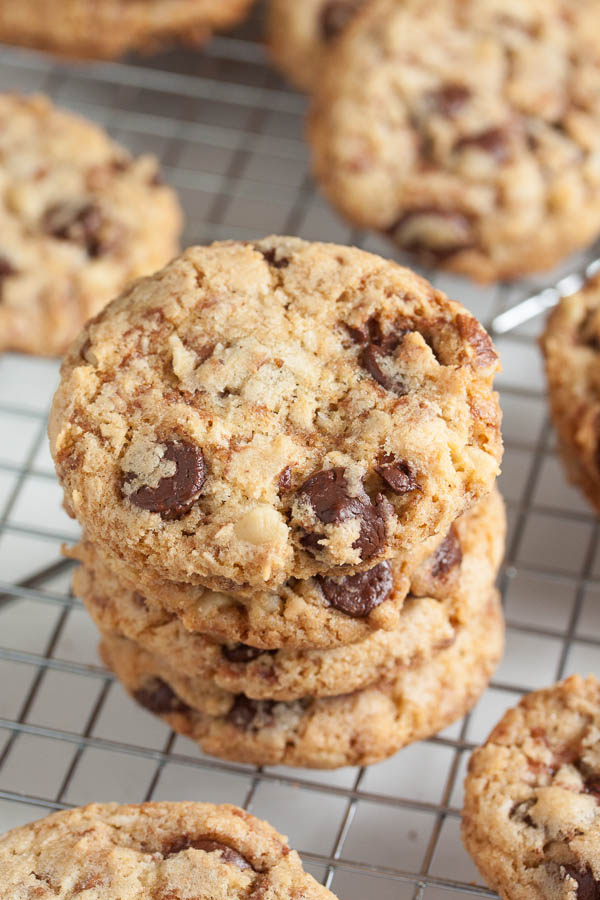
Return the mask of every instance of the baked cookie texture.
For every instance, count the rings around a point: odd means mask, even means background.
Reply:
[[[175,192],[161,183],[158,161],[152,156],[133,157],[96,125],[56,108],[45,96],[3,95],[0,99],[0,351],[11,350],[48,355],[61,355],[86,323],[131,280],[161,267],[178,252],[182,215]],[[22,9],[22,4],[7,3],[0,9]]]
[[[184,677],[166,661],[123,637],[103,638],[100,649],[102,657],[138,703],[160,716],[176,731],[197,741],[204,752],[226,759],[262,765],[280,764],[321,768],[371,764],[387,757],[409,743],[429,737],[460,717],[473,706],[486,686],[501,656],[503,644],[504,628],[498,593],[493,591],[483,611],[460,628],[453,644],[422,665],[400,670],[397,674],[374,685],[345,695],[317,699],[310,697],[287,703],[250,699],[243,694],[232,695],[229,712],[219,715],[210,715],[191,707]],[[188,701],[178,692],[185,691]]]
[[[135,639],[150,610],[155,623],[177,617],[188,632],[199,632],[212,641],[222,644],[244,644],[256,649],[315,650],[362,643],[380,631],[398,634],[402,627],[403,606],[407,593],[439,600],[497,569],[505,535],[505,510],[500,496],[494,491],[460,517],[440,542],[439,537],[429,539],[411,555],[411,563],[405,566],[391,559],[364,573],[333,580],[317,576],[303,581],[291,579],[274,592],[258,591],[252,594],[218,591],[153,578],[100,551],[97,545],[85,540],[68,553],[84,565],[74,575],[74,589],[77,594],[92,601],[98,615],[110,617],[111,627],[119,631],[116,615],[123,615],[124,597],[132,598],[133,603],[127,603],[127,636]]]
[[[591,502],[600,510],[600,274],[588,281],[581,291],[561,300],[550,315],[541,342],[545,363],[549,397],[553,422],[558,434],[560,451],[570,479],[582,488]]]
[[[401,248],[417,253],[426,264],[439,266],[484,282],[517,277],[552,266],[575,250],[588,245],[600,232],[600,166],[597,149],[600,137],[600,8],[595,0],[447,0],[373,0],[338,39],[322,65],[310,122],[315,174],[329,200],[356,225],[384,232]]]
[[[160,578],[219,588],[275,588],[291,577],[340,576],[364,571],[389,558],[406,556],[431,535],[445,533],[460,512],[491,491],[501,458],[500,413],[492,382],[499,360],[484,328],[464,309],[409,270],[358,249],[273,237],[255,243],[227,242],[191,249],[153,277],[136,282],[89,324],[66,356],[50,419],[50,442],[68,510],[81,522],[91,540],[137,568]]]
[[[61,0],[60,16],[56,14],[56,7],[45,0],[23,0],[19,3],[3,2],[0,6],[0,41],[48,51],[63,56],[83,59],[94,58],[114,58],[132,49],[153,50],[177,40],[192,44],[201,44],[216,30],[232,26],[242,19],[250,8],[252,0],[126,0]]]
[[[334,896],[303,869],[299,856],[269,824],[234,806],[186,802],[162,802],[120,806],[115,803],[97,804],[55,813],[45,818],[15,829],[0,838],[0,876],[4,900],[69,900],[76,897],[107,900],[187,900],[205,898],[213,900],[236,900],[256,895],[285,900],[300,896],[313,900],[331,900]]]
[[[267,22],[268,44],[272,60],[296,86],[303,90],[311,90],[317,85],[322,64],[332,45],[364,5],[367,0],[303,0],[302,4],[294,0],[270,0],[267,10]]]
[[[409,595],[403,606],[397,627],[393,631],[378,630],[362,641],[327,650],[265,650],[238,642],[220,642],[201,633],[187,631],[179,618],[163,608],[149,605],[145,597],[108,573],[106,566],[91,564],[80,567],[74,575],[74,592],[81,597],[100,630],[109,637],[127,637],[155,656],[177,662],[173,669],[186,675],[178,694],[196,708],[214,715],[229,712],[232,694],[242,693],[253,699],[284,701],[349,693],[385,678],[392,678],[400,668],[424,663],[455,640],[459,629],[484,609],[504,551],[505,517],[501,498],[496,491],[471,511],[463,514],[437,552],[412,575]]]
[[[463,819],[463,840],[486,881],[505,900],[595,900],[600,894],[600,685],[596,678],[573,676],[558,684],[526,696],[517,707],[507,713],[493,731],[485,744],[472,755],[466,780],[466,795]]]

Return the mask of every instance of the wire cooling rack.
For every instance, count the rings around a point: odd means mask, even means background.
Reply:
[[[581,497],[565,483],[548,421],[536,336],[538,319],[498,339],[504,370],[499,380],[505,417],[506,454],[501,485],[509,506],[510,534],[501,583],[509,627],[506,656],[489,690],[471,715],[438,736],[373,767],[325,772],[231,765],[202,755],[193,743],[175,735],[130,700],[97,659],[95,629],[69,588],[69,564],[60,559],[60,545],[77,537],[77,527],[64,515],[46,444],[46,417],[58,374],[58,363],[13,355],[0,356],[0,832],[58,809],[95,800],[199,799],[240,804],[276,825],[302,854],[307,868],[345,900],[446,900],[450,897],[490,896],[460,844],[459,829],[463,777],[468,754],[523,692],[546,685],[574,671],[600,673],[600,568],[597,521]],[[188,217],[186,244],[227,237],[250,238],[274,232],[355,244],[391,256],[391,247],[340,222],[317,194],[309,178],[307,150],[303,140],[305,100],[285,86],[269,68],[258,40],[259,15],[234,35],[215,39],[203,52],[179,52],[121,63],[72,66],[6,47],[0,50],[0,89],[43,90],[61,104],[98,121],[134,151],[153,151],[162,158],[168,180],[178,189]],[[482,290],[458,278],[436,277],[436,284],[465,303],[486,323],[520,299],[543,288],[549,280]]]

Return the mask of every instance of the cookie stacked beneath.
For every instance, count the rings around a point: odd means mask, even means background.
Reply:
[[[357,249],[270,237],[255,243],[230,242],[192,249],[155,276],[136,283],[88,326],[66,357],[50,421],[51,444],[68,509],[85,527],[74,586],[102,631],[101,655],[137,701],[218,756],[255,763],[331,767],[374,762],[458,719],[479,698],[502,652],[503,621],[493,584],[504,546],[504,509],[494,486],[501,454],[498,400],[491,387],[498,360],[486,332],[468,312],[410,271]]]

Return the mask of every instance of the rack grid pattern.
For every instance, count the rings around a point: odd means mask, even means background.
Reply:
[[[69,588],[71,564],[60,556],[61,543],[77,539],[77,528],[63,512],[45,437],[48,406],[58,378],[58,362],[7,354],[0,358],[0,832],[60,808],[96,800],[200,799],[241,804],[288,834],[310,870],[345,900],[360,900],[366,893],[376,900],[448,900],[452,897],[491,896],[461,846],[459,832],[462,782],[470,749],[485,738],[496,719],[524,693],[574,672],[600,672],[600,565],[597,521],[585,502],[565,481],[548,421],[536,335],[541,323],[533,321],[497,341],[505,369],[499,380],[505,417],[506,456],[501,486],[508,504],[510,527],[506,561],[500,580],[508,622],[507,654],[489,690],[470,716],[435,737],[367,770],[349,768],[333,772],[250,767],[213,760],[134,705],[97,659],[95,629]],[[168,180],[179,190],[188,218],[185,244],[228,237],[245,238],[276,232],[354,244],[391,256],[392,247],[372,236],[356,232],[336,218],[311,184],[307,149],[303,140],[305,99],[288,88],[266,64],[258,15],[232,36],[216,38],[203,52],[181,51],[111,64],[69,65],[8,47],[0,50],[0,89],[47,92],[59,103],[96,120],[136,152],[149,151],[161,156]],[[513,302],[544,285],[543,281],[481,289],[452,276],[437,276],[435,284],[463,301],[486,323]]]

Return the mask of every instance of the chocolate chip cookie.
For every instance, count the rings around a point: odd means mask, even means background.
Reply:
[[[301,897],[311,900],[334,900],[334,896],[303,869],[299,856],[271,826],[235,806],[187,802],[162,802],[130,805],[98,804],[59,812],[11,831],[0,838],[0,878],[3,900],[69,900],[81,897],[106,900],[187,900],[209,896],[215,900],[233,900],[261,896],[284,900]]]
[[[177,253],[182,216],[174,191],[161,184],[157,160],[148,156],[134,158],[96,125],[57,109],[45,96],[0,95],[0,351],[12,350],[49,355],[60,355],[88,321],[131,280],[159,268]],[[22,4],[3,4],[3,8],[21,8]]]
[[[463,821],[463,840],[486,881],[506,900],[596,900],[600,895],[600,683],[592,677],[573,676],[558,684],[526,696],[517,707],[509,711],[492,732],[485,745],[474,752],[469,765]]]
[[[558,433],[560,450],[570,479],[582,488],[592,503],[600,510],[600,274],[588,281],[581,291],[562,300],[550,315],[541,343],[545,359],[548,389],[553,421]]]
[[[275,64],[302,90],[311,90],[317,83],[322,62],[332,45],[365,3],[365,0],[303,0],[302,4],[294,0],[269,0],[267,24],[270,51]]]
[[[507,5],[501,0],[374,0],[343,33],[325,59],[316,92],[310,130],[316,176],[333,204],[355,224],[384,232],[402,249],[416,253],[425,262],[486,281],[509,279],[552,266],[575,250],[587,246],[600,232],[600,169],[597,150],[600,139],[600,44],[595,37],[600,29],[600,8],[595,0],[537,0]]]
[[[253,0],[126,0],[61,0],[60,15],[55,5],[44,0],[20,0],[0,3],[0,41],[46,50],[62,56],[81,58],[112,58],[132,49],[152,50],[177,40],[190,44],[199,44],[208,39],[213,31],[231,26],[244,17]]]
[[[370,764],[389,756],[405,745],[430,736],[464,714],[476,701],[484,689],[501,655],[504,629],[498,594],[493,592],[484,611],[459,628],[453,644],[422,665],[400,670],[396,675],[364,689],[340,696],[317,699],[307,697],[288,703],[249,699],[245,694],[232,695],[230,708],[226,715],[210,716],[194,709],[176,690],[182,686],[182,677],[162,659],[124,638],[103,638],[101,655],[139,704],[164,718],[173,729],[198,741],[204,752],[228,759],[264,765],[281,764],[322,768]]]
[[[343,576],[362,572],[391,557],[405,557],[430,536],[445,534],[455,517],[492,489],[501,456],[500,411],[491,383],[499,362],[486,331],[466,310],[407,269],[357,249],[274,237],[253,243],[227,242],[191,249],[158,274],[134,284],[87,327],[66,358],[50,418],[51,447],[69,511],[82,523],[90,539],[137,568],[165,579],[222,588],[274,588],[292,577]]]
[[[412,575],[410,591],[394,631],[379,630],[361,641],[329,650],[266,650],[237,642],[220,642],[201,633],[187,631],[177,616],[156,605],[150,605],[144,595],[110,573],[105,563],[91,556],[91,562],[75,571],[74,589],[104,634],[125,636],[164,660],[177,660],[177,671],[186,674],[178,693],[197,709],[213,714],[231,708],[231,694],[243,693],[249,698],[288,701],[308,696],[319,697],[346,693],[395,675],[399,668],[423,663],[455,640],[458,628],[482,612],[503,554],[505,526],[504,507],[496,491],[458,520],[436,552]]]

